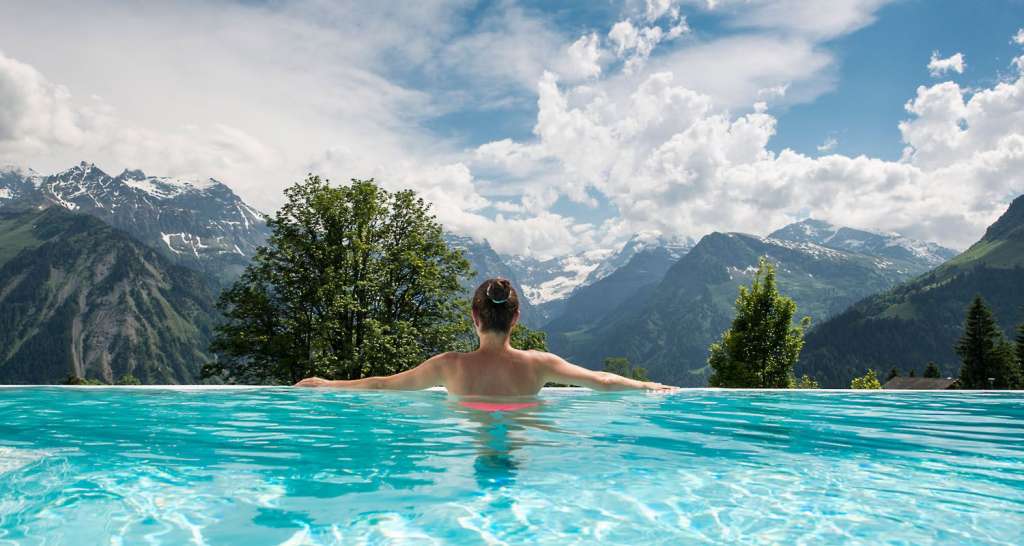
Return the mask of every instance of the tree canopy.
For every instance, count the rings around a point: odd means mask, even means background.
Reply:
[[[315,175],[285,190],[287,202],[268,223],[272,233],[239,280],[222,294],[218,306],[227,320],[218,327],[211,349],[218,354],[218,361],[204,370],[205,376],[218,376],[241,382],[294,382],[311,375],[348,379],[396,373],[413,366],[433,354],[458,347],[467,334],[465,303],[460,301],[462,282],[470,273],[469,264],[458,251],[449,249],[442,237],[442,229],[425,202],[411,191],[388,192],[371,180],[352,180],[350,185],[334,186]]]
[[[774,266],[763,256],[759,262],[759,267],[750,287],[740,287],[738,297],[735,302],[736,314],[731,327],[723,333],[720,341],[711,345],[708,363],[713,370],[708,383],[714,387],[787,388],[796,385],[793,370],[803,344],[803,332],[811,320],[805,317],[799,326],[792,323],[797,307],[793,300],[780,294],[776,286]]]
[[[881,389],[882,385],[878,378],[874,369],[868,369],[864,376],[854,378],[851,382],[850,389]]]

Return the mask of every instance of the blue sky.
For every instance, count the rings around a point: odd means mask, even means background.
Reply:
[[[832,0],[827,4],[794,0],[641,0],[582,2],[468,1],[342,3],[313,0],[137,2],[92,0],[45,3],[13,0],[0,23],[0,160],[52,173],[86,158],[109,171],[138,167],[151,174],[219,178],[264,211],[280,206],[283,188],[312,171],[337,180],[374,177],[390,189],[413,187],[432,203],[448,229],[488,240],[501,252],[550,256],[614,247],[641,230],[694,239],[713,230],[767,233],[785,223],[811,216],[850,226],[896,231],[959,248],[969,245],[1024,187],[1024,83],[1022,79],[1024,0]]]

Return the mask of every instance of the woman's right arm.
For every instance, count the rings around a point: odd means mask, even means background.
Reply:
[[[664,391],[678,390],[678,387],[669,386],[654,382],[647,382],[635,380],[610,373],[590,370],[570,363],[555,355],[549,353],[545,355],[544,377],[545,382],[552,382],[579,386],[601,391],[641,390]]]

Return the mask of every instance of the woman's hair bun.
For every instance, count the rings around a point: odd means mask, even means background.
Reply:
[[[480,283],[474,292],[472,303],[472,311],[482,331],[501,332],[506,333],[510,331],[513,326],[519,311],[519,297],[511,282],[503,278],[490,278]]]
[[[503,304],[507,302],[512,291],[512,285],[507,279],[501,278],[492,279],[486,290],[486,296],[490,299],[492,304]]]

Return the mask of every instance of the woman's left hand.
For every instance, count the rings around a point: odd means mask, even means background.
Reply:
[[[317,377],[310,377],[300,381],[293,386],[298,387],[327,387],[331,381]]]

